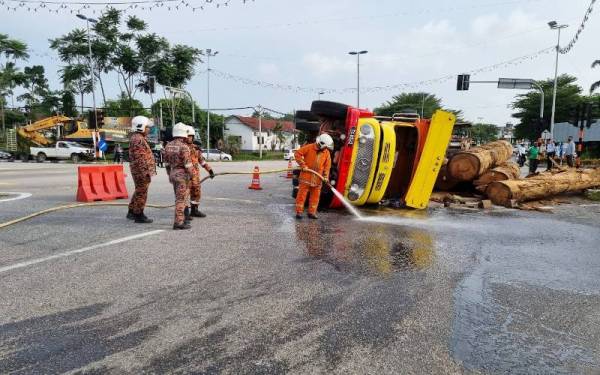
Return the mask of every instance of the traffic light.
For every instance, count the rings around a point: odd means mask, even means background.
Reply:
[[[578,128],[580,123],[583,119],[584,115],[584,111],[585,109],[581,102],[577,104],[577,105],[570,108],[569,113],[569,118],[568,122],[573,125],[573,126]]]
[[[470,75],[466,74],[461,74],[463,75],[458,75],[457,86],[457,91],[467,91],[469,90],[470,80]]]
[[[99,110],[98,109],[96,116],[97,123],[97,127],[102,128],[104,125],[104,115],[103,111]]]
[[[593,104],[591,103],[586,103],[586,105],[585,118],[586,122],[585,126],[589,129],[594,121],[593,118]]]
[[[96,129],[97,127],[96,118],[95,113],[91,110],[89,110],[88,113],[88,129]]]

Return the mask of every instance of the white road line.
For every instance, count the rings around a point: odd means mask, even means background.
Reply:
[[[18,196],[9,198],[1,199],[0,198],[0,203],[3,202],[13,201],[28,198],[32,196],[32,194],[31,193],[11,192],[0,192],[0,196],[3,194],[13,195],[17,195]]]
[[[94,245],[80,249],[68,251],[63,253],[55,254],[47,257],[35,259],[3,267],[0,268],[0,273],[2,273],[22,268],[56,259],[67,257],[76,254],[84,253],[86,252],[105,247],[130,241],[154,235],[163,232],[163,230],[156,230],[144,233],[113,240],[105,243]]]

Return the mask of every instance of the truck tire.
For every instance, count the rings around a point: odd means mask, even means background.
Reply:
[[[47,155],[45,153],[41,152],[36,155],[36,160],[38,163],[42,163],[42,162],[46,161],[47,157]]]
[[[311,108],[311,112],[319,116],[328,117],[338,119],[344,119],[346,118],[349,106],[345,104],[333,102],[325,101],[313,101]]]
[[[72,154],[70,157],[71,161],[75,164],[79,163],[80,159],[80,156],[77,154]]]
[[[311,122],[317,122],[319,121],[319,117],[312,112],[310,111],[304,110],[300,110],[295,112],[295,118],[298,120],[303,120]]]
[[[310,122],[302,120],[300,120],[296,122],[296,129],[300,131],[309,132],[307,133],[314,132],[319,132],[320,128],[320,123],[316,122]]]

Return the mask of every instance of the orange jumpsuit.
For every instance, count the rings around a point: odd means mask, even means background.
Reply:
[[[327,181],[331,166],[331,157],[329,149],[320,150],[316,143],[312,143],[304,146],[295,152],[295,160],[301,168],[308,168],[323,176]],[[322,185],[322,180],[312,172],[302,171],[299,177],[300,184],[296,200],[296,210],[297,214],[302,214],[307,197],[310,193],[308,210],[309,214],[316,214],[319,202]]]

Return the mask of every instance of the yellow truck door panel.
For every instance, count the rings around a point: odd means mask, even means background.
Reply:
[[[418,164],[417,169],[412,180],[407,194],[405,200],[407,206],[412,208],[421,209],[427,208],[432,191],[445,157],[446,152],[452,133],[456,118],[453,113],[438,110],[432,118],[425,145]]]
[[[382,138],[379,121],[373,118],[361,118],[357,127],[356,138],[354,145],[351,167],[350,171],[345,189],[345,196],[353,205],[360,206],[366,204],[372,188],[377,168],[379,151]]]

